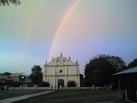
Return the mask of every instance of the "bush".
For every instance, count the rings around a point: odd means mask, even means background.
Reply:
[[[19,87],[24,83],[14,81],[12,84],[12,87]]]
[[[50,84],[47,82],[43,82],[39,84],[39,87],[50,87]]]
[[[75,81],[70,81],[67,83],[67,87],[76,87],[76,85]]]
[[[29,87],[34,87],[34,85],[36,85],[31,82],[30,82],[26,84],[28,88]]]

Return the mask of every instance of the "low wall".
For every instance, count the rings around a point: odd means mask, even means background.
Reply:
[[[51,90],[51,88],[49,87],[9,87],[8,90]]]
[[[78,90],[80,88],[78,87],[64,87],[61,89],[66,90]]]
[[[53,88],[49,87],[9,87],[8,90],[53,90]],[[103,87],[62,87],[61,90],[102,90],[105,88]],[[54,90],[55,90],[55,89],[54,88]],[[58,90],[58,89],[57,88],[57,90]]]
[[[103,87],[64,87],[61,89],[68,90],[74,90],[72,89],[79,90],[88,90],[86,89],[91,90],[103,90],[105,88]]]

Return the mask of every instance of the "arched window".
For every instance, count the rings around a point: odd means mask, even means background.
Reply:
[[[59,64],[59,59],[57,59],[57,64]]]
[[[63,60],[63,64],[66,64],[66,62],[64,58]]]

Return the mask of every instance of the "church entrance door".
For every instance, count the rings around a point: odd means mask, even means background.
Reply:
[[[64,88],[64,82],[63,78],[59,78],[58,83],[58,89],[62,89],[63,86]]]

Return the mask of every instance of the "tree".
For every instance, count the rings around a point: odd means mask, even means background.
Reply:
[[[117,56],[113,56],[107,55],[106,57],[107,59],[113,67],[114,71],[117,72],[121,71],[126,69],[126,64],[122,58]]]
[[[126,69],[126,64],[122,58],[117,56],[104,55],[103,53],[103,55],[99,55],[94,58],[101,58],[99,57],[104,58],[106,58],[113,67],[114,71],[117,72],[121,71]]]
[[[125,62],[122,59],[122,58],[115,56],[104,55],[100,55],[98,56],[97,56],[91,60],[90,61],[90,62],[86,64],[85,69],[85,75],[86,83],[88,86],[92,86],[93,85],[98,86],[109,85],[111,83],[112,79],[112,74],[118,71],[123,70],[125,66]]]
[[[21,4],[20,0],[0,0],[0,6],[3,6],[1,5],[5,6],[5,5],[9,6],[10,3],[16,5],[16,6]]]
[[[29,77],[33,83],[38,84],[42,82],[42,71],[41,73],[42,68],[38,65],[34,65],[32,69],[31,70],[32,72]]]
[[[21,82],[13,81],[12,83],[12,87],[19,87],[23,84]]]
[[[101,86],[105,85],[110,84],[112,76],[111,78],[112,71],[113,73],[112,66],[109,62],[108,62],[106,58],[96,58],[92,60],[91,60],[89,64],[86,65],[85,74],[86,80],[87,80],[89,81],[91,85]]]
[[[12,74],[8,72],[5,72],[1,75],[8,76]]]
[[[83,79],[83,74],[80,74],[80,81],[84,80]]]
[[[84,74],[80,74],[80,87],[85,87],[85,79],[83,75]]]
[[[135,59],[131,62],[129,63],[127,68],[132,68],[137,66],[137,58]]]

